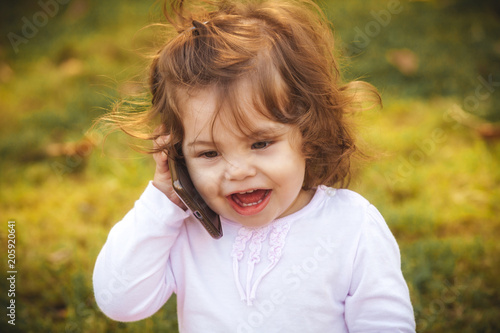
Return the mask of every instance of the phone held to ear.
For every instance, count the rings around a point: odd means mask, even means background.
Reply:
[[[198,219],[208,232],[214,239],[218,239],[222,237],[223,233],[219,215],[210,209],[196,189],[190,178],[186,165],[183,160],[174,160],[169,158],[168,162],[171,175],[173,188],[186,207],[191,210],[194,216]]]

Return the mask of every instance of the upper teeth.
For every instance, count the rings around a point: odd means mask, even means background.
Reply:
[[[255,191],[256,190],[252,190],[244,192],[240,192],[237,194],[242,194],[251,193]]]

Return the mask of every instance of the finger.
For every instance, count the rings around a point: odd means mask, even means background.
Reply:
[[[170,135],[163,135],[153,140],[154,149],[155,148],[167,147],[165,146],[168,144]]]
[[[162,172],[166,172],[169,170],[168,163],[168,157],[165,151],[163,151],[153,154],[153,157],[156,163],[156,167],[158,171]]]
[[[168,156],[166,152],[164,151],[159,151],[161,152],[154,153],[153,156],[154,160],[158,163],[156,164],[163,164],[168,160]]]

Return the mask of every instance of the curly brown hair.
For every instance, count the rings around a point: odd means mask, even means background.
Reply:
[[[237,86],[243,80],[251,80],[254,106],[264,115],[275,121],[296,126],[302,135],[302,151],[306,160],[306,169],[304,189],[309,189],[321,184],[332,186],[346,186],[350,177],[351,159],[357,148],[346,115],[355,110],[362,108],[362,103],[369,101],[380,104],[380,96],[372,86],[359,80],[343,84],[338,63],[334,55],[334,40],[332,30],[324,14],[314,2],[308,0],[272,1],[203,1],[197,10],[186,10],[184,1],[175,1],[165,4],[164,12],[168,20],[178,33],[163,45],[152,61],[150,69],[149,83],[152,96],[152,105],[146,112],[132,115],[117,113],[108,117],[118,124],[127,133],[150,140],[162,135],[171,135],[168,144],[150,152],[167,149],[169,157],[178,158],[176,147],[183,139],[182,106],[179,102],[179,93],[214,86],[223,110],[230,110],[235,123],[243,131],[249,128],[250,122],[238,101]],[[140,136],[138,129],[156,120],[161,124],[161,131]]]

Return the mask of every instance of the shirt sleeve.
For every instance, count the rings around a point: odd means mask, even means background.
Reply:
[[[110,318],[120,321],[136,321],[150,316],[160,309],[176,289],[176,285],[169,257],[170,251],[180,233],[184,220],[188,217],[187,213],[173,203],[150,182],[143,194],[126,216],[112,228],[105,244],[97,258],[94,270],[93,279],[95,298],[100,309]]]
[[[366,210],[365,219],[359,236],[357,250],[353,265],[353,272],[350,289],[345,304],[345,319],[350,332],[391,332],[406,333],[415,332],[415,321],[407,285],[402,275],[399,249],[395,239],[389,229],[383,218],[373,205],[369,205]]]

